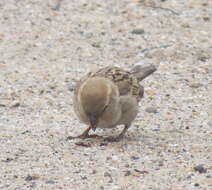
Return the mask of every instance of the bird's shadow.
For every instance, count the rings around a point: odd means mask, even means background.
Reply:
[[[91,138],[87,138],[83,139],[81,138],[65,139],[69,142],[71,142],[78,146],[85,147],[92,147],[103,146],[101,147],[117,144],[117,145],[129,143],[134,141],[138,141],[139,139],[139,137],[136,137],[136,134],[129,132],[121,139],[117,138],[117,135],[112,135],[114,136],[108,135],[95,135],[95,137]]]

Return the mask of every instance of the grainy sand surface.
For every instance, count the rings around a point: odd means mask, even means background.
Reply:
[[[103,1],[91,0],[0,0],[0,7],[0,182],[0,190],[24,190],[28,189],[47,190],[186,190],[208,190],[212,189],[212,49],[212,0],[107,0]],[[110,65],[115,65],[129,70],[136,62],[153,63],[158,67],[158,71],[144,81],[145,95],[141,103],[138,116],[123,140],[119,142],[110,143],[100,139],[66,141],[66,136],[79,134],[87,127],[79,122],[74,113],[72,99],[75,81],[90,70]],[[118,134],[121,130],[121,126],[113,130],[96,130],[97,134],[107,136]]]

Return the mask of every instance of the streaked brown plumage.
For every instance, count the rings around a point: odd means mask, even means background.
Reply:
[[[76,86],[74,94],[74,109],[77,115],[81,121],[89,126],[84,133],[79,136],[75,137],[68,137],[68,139],[77,138],[88,138],[96,135],[89,135],[90,129],[103,128],[112,128],[118,125],[123,125],[125,126],[123,130],[118,137],[110,138],[114,140],[118,140],[123,137],[128,128],[130,127],[131,123],[135,118],[138,112],[138,104],[142,97],[144,93],[144,88],[138,83],[156,70],[155,66],[151,65],[146,67],[137,66],[129,72],[117,67],[111,66],[103,68],[95,72],[90,72],[79,81]]]

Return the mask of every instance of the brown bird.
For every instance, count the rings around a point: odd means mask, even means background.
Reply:
[[[142,97],[144,93],[144,88],[138,83],[152,73],[156,71],[156,68],[153,64],[148,66],[136,66],[129,72],[117,67],[111,66],[103,68],[95,72],[90,72],[80,80],[77,84],[75,88],[74,95],[74,109],[77,115],[81,121],[89,126],[81,135],[74,137],[69,136],[68,139],[79,138],[90,138],[98,135],[89,135],[89,132],[91,129],[95,131],[96,128],[113,128],[119,125],[124,125],[124,130],[116,137],[112,137],[108,139],[118,141],[123,137],[127,130],[130,126],[132,122],[135,118],[138,112],[138,104]]]

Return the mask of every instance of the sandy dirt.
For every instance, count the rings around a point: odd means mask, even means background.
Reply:
[[[212,0],[107,0],[103,1],[69,0],[0,0],[0,6],[0,180],[0,190],[24,190],[28,189],[49,190],[188,190],[208,190],[212,188],[212,69]],[[142,82],[145,88],[145,96],[140,105],[140,111],[135,121],[122,141],[110,143],[102,139],[79,140],[67,141],[67,136],[80,134],[86,127],[76,117],[73,111],[72,97],[75,81],[90,70],[110,65],[115,65],[129,70],[137,62],[156,64],[158,71]],[[116,129],[98,130],[94,133],[104,136],[110,136],[118,134],[122,127]]]

